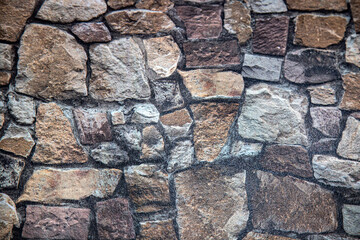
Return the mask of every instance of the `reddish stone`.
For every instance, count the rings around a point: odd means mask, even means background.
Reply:
[[[23,238],[48,239],[67,239],[84,240],[88,239],[89,228],[90,224],[90,209],[77,208],[61,207],[38,206],[32,205],[28,205],[26,209],[26,221],[23,228],[22,235]]]
[[[240,53],[238,45],[236,40],[231,40],[229,41],[224,41],[222,42],[218,41],[196,42],[184,42],[183,46],[186,58],[186,67],[209,66],[218,66],[235,65],[240,64]]]
[[[104,23],[99,22],[97,23],[82,23],[74,25],[71,29],[72,32],[79,38],[83,41],[87,43],[92,42],[107,42],[111,41],[111,37],[110,33],[108,29],[105,25]]]
[[[351,0],[350,2],[350,6],[353,19],[355,27],[356,32],[360,32],[360,1],[358,0]]]

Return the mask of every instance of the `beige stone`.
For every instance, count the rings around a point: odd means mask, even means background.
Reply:
[[[140,9],[146,9],[156,11],[160,11],[165,12],[171,9],[174,5],[172,1],[170,0],[140,0],[135,6]]]
[[[10,152],[16,155],[24,157],[28,157],[30,154],[32,149],[35,144],[34,140],[33,140],[29,130],[28,128],[17,126],[13,124],[11,124],[7,129],[4,136],[0,139],[0,149],[5,151]]]
[[[107,2],[108,6],[114,9],[119,9],[127,7],[132,6],[138,1],[136,0],[108,0]]]
[[[0,239],[5,240],[10,240],[12,237],[12,230],[14,225],[15,225],[20,228],[20,224],[16,209],[16,206],[12,199],[7,195],[3,193],[0,193]]]
[[[111,120],[113,125],[122,125],[126,123],[126,120],[123,112],[121,111],[114,111],[112,112],[111,113]]]
[[[354,34],[350,36],[349,36],[346,41],[346,52],[345,56],[346,58],[346,62],[351,63],[357,66],[358,67],[360,67],[360,35]]]
[[[170,218],[170,220],[162,220],[154,221],[140,222],[140,229],[141,227],[140,233],[137,237],[136,239],[139,240],[147,240],[151,239],[162,240],[177,240],[176,234],[173,226],[173,222]]]
[[[326,105],[331,105],[336,103],[337,101],[336,90],[332,84],[331,83],[327,83],[327,84],[318,85],[309,87],[306,89],[309,91],[311,99],[311,103],[315,104]]]
[[[327,1],[321,0],[286,0],[289,9],[298,10],[308,11],[325,10],[343,11],[347,9],[347,4],[346,0],[325,0]]]
[[[5,86],[9,84],[10,83],[11,75],[10,73],[6,72],[4,72],[0,71],[0,86]]]
[[[360,110],[360,74],[358,73],[350,73],[343,76],[343,86],[345,91],[340,104],[340,108],[346,110]]]
[[[161,116],[160,119],[162,125],[164,129],[167,136],[172,140],[183,137],[188,137],[190,134],[190,128],[193,122],[187,109],[181,109]]]
[[[250,232],[242,239],[245,240],[290,240],[295,238],[289,238],[287,237],[274,235],[265,233]]]

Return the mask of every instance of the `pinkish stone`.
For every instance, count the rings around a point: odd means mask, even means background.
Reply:
[[[99,22],[97,23],[81,23],[74,25],[71,29],[72,32],[85,43],[96,42],[107,42],[111,41],[111,37],[110,33],[108,29],[104,23]]]

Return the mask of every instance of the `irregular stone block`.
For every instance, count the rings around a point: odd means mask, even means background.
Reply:
[[[343,87],[345,91],[343,96],[339,107],[342,109],[347,110],[360,110],[360,74],[358,73],[350,73],[343,76]]]
[[[230,155],[230,157],[241,158],[241,160],[245,160],[246,161],[252,159],[260,154],[262,150],[263,144],[259,143],[249,143],[238,140],[239,141],[234,141],[229,148],[227,146],[225,150],[223,147],[222,153],[226,155]]]
[[[313,152],[318,153],[331,152],[336,151],[336,147],[337,139],[335,138],[324,138],[312,143],[310,150]]]
[[[35,102],[32,98],[25,96],[16,94],[12,92],[11,91],[8,95],[8,107],[10,111],[10,112],[17,122],[30,125],[35,121],[36,109]]]
[[[113,125],[122,125],[126,123],[126,121],[124,113],[121,111],[112,111],[111,114],[111,121]]]
[[[129,158],[128,153],[120,148],[117,144],[113,143],[101,143],[100,145],[93,149],[92,149],[90,154],[93,159],[98,162],[100,162],[108,166],[117,166],[117,165],[129,162]]]
[[[188,111],[185,109],[181,109],[168,114],[162,115],[160,118],[160,120],[164,129],[166,134],[171,141],[173,141],[178,138],[185,137],[189,137],[191,133],[190,128],[193,122]]]
[[[326,136],[331,137],[336,137],[339,135],[340,131],[340,120],[341,122],[342,115],[341,111],[336,107],[313,107],[311,108],[310,109],[310,115],[312,119],[312,124],[314,128],[318,130]]]
[[[12,68],[14,64],[15,51],[13,46],[9,44],[0,43],[0,69],[5,70],[12,70]]]
[[[12,199],[7,195],[3,193],[0,193],[0,220],[1,224],[0,233],[0,239],[6,240],[10,240],[12,237],[12,230],[14,225],[15,225],[20,228],[20,224],[16,209],[16,206]]]
[[[285,4],[283,0],[250,0],[250,3],[252,11],[256,13],[277,13],[286,12],[287,10],[286,4]]]
[[[135,4],[136,8],[141,9],[146,9],[154,11],[159,11],[166,12],[171,9],[173,8],[174,4],[171,0],[140,0]]]
[[[155,104],[157,108],[161,111],[169,111],[174,109],[183,107],[184,105],[184,100],[181,94],[179,85],[178,81],[174,80],[160,80],[152,82],[152,88],[154,92],[155,96]]]
[[[290,238],[281,236],[273,235],[265,233],[250,232],[242,239],[245,240],[291,240],[295,238]]]
[[[90,224],[90,209],[82,208],[58,207],[42,206],[28,205],[26,208],[26,220],[23,228],[22,235],[23,238],[38,239],[42,238],[51,239],[65,239],[84,240],[88,239]]]
[[[137,236],[136,240],[147,240],[151,239],[164,240],[177,240],[176,234],[173,225],[173,221],[171,220],[157,220],[159,221],[154,221],[140,222],[140,228],[141,228],[139,236]]]
[[[342,209],[343,219],[343,223],[345,232],[351,235],[358,236],[360,236],[360,206],[354,205],[344,204],[343,208]]]
[[[342,134],[342,136],[337,149],[337,153],[342,157],[360,161],[360,148],[359,150],[360,142],[360,120],[354,118],[354,117],[350,116],[347,120],[345,129]]]
[[[142,134],[143,138],[142,145],[142,153],[140,157],[140,159],[158,159],[163,157],[164,151],[164,142],[163,138],[161,134],[156,128],[155,126],[148,126],[143,129]]]
[[[174,142],[175,146],[170,150],[169,162],[168,163],[167,170],[168,172],[172,172],[186,168],[191,166],[195,161],[194,154],[195,156],[194,148],[192,142],[188,140],[184,141]]]
[[[72,32],[85,43],[100,42],[107,42],[111,41],[111,36],[109,31],[105,24],[101,22],[96,22],[98,23],[81,23],[74,25],[71,29]]]
[[[141,131],[139,130],[137,126],[131,125],[119,125],[121,126],[114,127],[114,132],[115,140],[121,145],[125,145],[129,150],[139,152],[141,151],[141,144],[142,138]]]
[[[278,58],[269,57],[257,55],[245,54],[243,66],[242,71],[242,76],[247,78],[251,78],[268,81],[277,82],[279,81],[280,77],[283,60]]]
[[[108,0],[107,2],[108,6],[116,10],[119,9],[135,5],[135,3],[138,1],[136,0]]]
[[[337,99],[335,86],[334,86],[330,83],[326,83],[328,84],[324,84],[315,86],[308,87],[307,90],[309,91],[311,99],[311,103],[315,104],[326,105],[331,105],[337,103]]]
[[[355,238],[343,235],[335,234],[328,234],[324,235],[311,235],[306,237],[306,240],[355,240],[359,238]]]
[[[331,11],[332,10],[341,12],[347,9],[347,4],[346,0],[329,0],[325,1],[319,0],[286,0],[289,9],[295,10],[310,11],[323,10],[327,10]]]
[[[351,0],[350,3],[350,5],[352,16],[354,23],[356,32],[360,32],[360,2],[356,0]]]
[[[360,49],[359,51],[360,45],[360,36],[353,34],[348,37],[346,41],[346,55],[345,53],[346,62],[351,63],[357,66],[358,67],[360,67]]]
[[[11,75],[10,73],[6,72],[4,72],[0,71],[0,86],[5,86],[9,84],[10,83]]]
[[[0,189],[9,188],[17,188],[19,183],[20,177],[25,166],[25,162],[22,159],[8,156],[9,155],[0,154]]]
[[[142,104],[136,104],[133,110],[134,111],[131,118],[131,122],[134,123],[139,123],[143,124],[150,123],[157,123],[159,120],[160,115],[158,111],[154,105],[153,104],[146,103]]]
[[[32,149],[35,144],[35,143],[28,128],[23,127],[14,125],[15,124],[11,124],[7,129],[4,136],[0,139],[0,149],[5,151],[10,152],[18,156],[27,157],[30,155]]]

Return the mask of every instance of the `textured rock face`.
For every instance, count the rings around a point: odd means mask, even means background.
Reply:
[[[22,159],[8,156],[9,155],[0,154],[0,189],[9,188],[17,188],[18,186],[20,177],[25,166],[25,162]]]
[[[143,124],[150,123],[157,123],[159,120],[159,113],[155,106],[152,104],[144,103],[146,104],[139,104],[134,107],[133,111],[134,111],[131,118],[131,122],[134,123],[139,123]]]
[[[140,157],[142,159],[157,159],[161,158],[164,152],[164,141],[161,134],[157,129],[155,126],[148,126],[143,129],[142,134],[143,138],[142,145],[142,153]]]
[[[108,0],[107,2],[108,6],[114,9],[119,9],[135,5],[135,3],[138,1],[136,0]]]
[[[188,111],[185,109],[181,109],[168,114],[162,115],[160,118],[161,123],[164,128],[165,132],[167,136],[170,140],[174,140],[178,138],[184,137],[188,137],[190,134],[190,128],[192,124],[192,120],[190,116]]]
[[[240,104],[234,103],[202,103],[200,104],[195,104],[191,105],[191,109],[194,115],[195,124],[194,131],[194,137],[195,151],[197,159],[201,161],[206,161],[211,162],[215,160],[223,147],[227,140],[228,134],[230,127],[234,121],[236,115]]]
[[[13,46],[9,44],[6,44],[0,43],[0,69],[5,70],[11,70],[14,63],[15,52]]]
[[[314,152],[317,153],[333,152],[336,151],[336,147],[337,139],[335,138],[322,138],[324,139],[320,139],[320,140],[313,143],[312,144],[310,149]]]
[[[345,58],[346,56],[346,62],[351,63],[357,66],[358,67],[360,67],[360,49],[359,51],[360,45],[360,35],[352,34],[354,35],[349,36],[346,41],[346,53]]]
[[[203,168],[194,169],[179,173],[175,177],[175,186],[177,191],[176,200],[178,214],[176,219],[179,226],[179,234],[181,239],[192,239],[196,240],[205,239],[228,239],[235,240],[240,232],[245,229],[249,214],[247,203],[247,195],[245,187],[245,181],[246,175],[245,171],[237,173],[231,173],[231,169],[204,166]]]
[[[242,239],[245,240],[291,240],[294,238],[291,238],[280,236],[268,234],[264,234],[255,232],[250,232]]]
[[[249,54],[245,54],[243,66],[242,71],[242,76],[244,77],[257,79],[261,80],[278,82],[280,77],[283,60],[281,59],[256,55]]]
[[[157,108],[161,111],[167,111],[182,107],[183,107],[184,103],[184,100],[181,94],[179,85],[178,81],[174,80],[158,80],[160,81],[156,81],[152,82],[152,86],[155,96],[155,104]]]
[[[306,11],[325,10],[343,11],[347,9],[347,5],[346,0],[330,0],[326,1],[318,0],[286,0],[289,9],[300,10]]]
[[[152,239],[163,240],[177,240],[173,225],[173,221],[171,220],[161,220],[157,221],[154,221],[140,222],[140,228],[141,228],[139,236],[135,239],[144,240]]]
[[[263,144],[259,143],[249,143],[240,140],[233,142],[228,150],[223,148],[222,153],[224,152],[232,157],[239,158],[246,161],[251,160],[258,155],[259,155],[262,150]]]
[[[104,23],[98,22],[100,23],[82,23],[74,25],[71,29],[72,32],[84,42],[86,43],[99,42],[107,42],[111,41],[111,37],[110,33],[108,29]]]
[[[124,113],[121,111],[112,111],[111,114],[111,121],[113,125],[122,125],[126,123],[126,119]]]
[[[288,35],[289,17],[283,16],[282,17],[260,18],[256,19],[256,21],[253,39],[253,51],[256,53],[276,55],[285,56]]]
[[[165,12],[173,8],[174,4],[171,0],[139,0],[136,4],[136,8],[142,9],[146,9],[156,11],[160,11]]]
[[[188,39],[199,39],[218,38],[222,30],[222,23],[221,14],[222,8],[218,5],[209,5],[201,7],[185,6],[180,6],[176,7],[176,11],[181,20],[184,22]]]
[[[324,105],[328,105],[335,104],[337,101],[336,90],[334,86],[330,83],[328,83],[326,84],[308,87],[307,90],[309,91],[311,99],[311,103],[316,104]]]
[[[15,204],[9,196],[3,193],[0,193],[0,222],[1,226],[0,231],[0,239],[9,240],[12,238],[12,233],[13,225],[15,225],[19,228],[20,224],[17,214],[16,210],[16,206]]]
[[[26,209],[26,221],[23,228],[22,235],[23,238],[37,239],[41,238],[52,239],[69,239],[84,240],[88,239],[88,235],[90,224],[90,209],[81,208],[59,207],[40,206],[28,205]]]
[[[122,171],[117,169],[99,169],[101,170],[87,168],[77,169],[60,169],[49,168],[45,169],[41,169],[35,170],[33,174],[25,185],[23,193],[16,202],[29,201],[47,203],[59,203],[63,200],[79,200],[91,196],[100,198],[109,197],[114,191],[117,186],[122,174]]]
[[[305,116],[307,112],[307,108],[308,102],[306,96],[291,89],[284,89],[274,86],[263,84],[256,84],[247,89],[244,106],[243,104],[241,115],[238,120],[238,128],[239,134],[243,137],[263,141],[286,144],[296,144],[307,145],[308,143],[305,127]]]
[[[0,86],[5,86],[9,84],[10,83],[11,75],[10,73],[6,72],[1,72],[0,70]]]
[[[45,25],[37,24],[29,24],[21,38],[21,45],[18,52],[19,56],[18,69],[18,73],[16,77],[16,91],[32,96],[48,99],[55,99],[64,100],[87,95],[86,80],[86,64],[87,56],[82,46],[77,43],[74,37],[67,33],[57,28]]]
[[[360,122],[359,120],[354,118],[355,117],[349,117],[346,123],[346,127],[342,134],[341,141],[340,141],[337,149],[337,153],[342,157],[360,161],[360,150],[358,146],[359,146],[360,142]]]
[[[160,32],[168,32],[173,29],[175,25],[169,17],[165,14],[161,12],[156,11],[140,10],[122,10],[120,11],[113,12],[105,16],[106,21],[113,30],[118,32],[122,34],[154,34]]]
[[[131,214],[128,200],[124,198],[114,198],[116,199],[111,199],[101,202],[96,203],[96,216],[98,233],[100,239],[131,239],[135,238],[135,233],[132,216]]]
[[[257,171],[258,184],[254,188],[254,195],[252,196],[253,216],[253,224],[254,228],[268,229],[272,229],[284,231],[293,231],[299,233],[317,233],[330,231],[334,231],[337,227],[337,211],[335,201],[330,191],[323,189],[318,185],[288,176],[284,177],[278,177],[266,172]]]
[[[360,236],[360,206],[355,205],[351,205],[345,204],[343,207],[342,211],[343,215],[343,220],[344,228],[345,232],[351,235],[358,236]]]
[[[345,17],[335,16],[330,16],[326,17],[318,15],[308,14],[303,14],[296,17],[296,24],[295,33],[294,44],[297,44],[309,47],[321,48],[325,48],[331,45],[339,43],[343,39],[346,29],[347,21]]]
[[[354,23],[356,32],[360,32],[360,4],[359,2],[355,0],[351,0],[350,3],[351,11],[353,18]]]
[[[83,163],[87,161],[87,155],[77,142],[73,133],[69,119],[64,114],[60,107],[55,103],[44,103],[39,106],[37,111],[36,132],[37,143],[32,161],[35,162],[39,162],[45,164],[79,163]]]
[[[224,71],[212,69],[197,69],[199,70],[186,71],[182,71],[178,70],[179,74],[182,76],[184,84],[194,98],[203,98],[226,97],[241,97],[244,87],[243,77],[239,74],[229,71]]]
[[[120,145],[124,145],[130,150],[138,152],[141,151],[141,141],[142,139],[141,132],[136,126],[132,125],[121,125],[114,128],[114,135],[115,139]]]
[[[145,75],[145,60],[140,48],[133,38],[128,38],[128,37],[112,41],[111,43],[105,44],[94,45],[90,47],[90,54],[92,73],[89,89],[92,97],[98,100],[111,101],[121,101],[129,98],[134,99],[148,99],[150,96],[150,88]]]
[[[34,122],[36,113],[35,108],[35,103],[33,99],[32,98],[16,94],[12,92],[8,94],[8,104],[10,112],[17,122],[24,124],[30,125]]]
[[[343,76],[343,85],[345,92],[342,99],[340,104],[340,108],[346,110],[360,110],[360,74],[352,73],[350,73]]]
[[[6,130],[5,134],[0,140],[0,149],[5,151],[10,152],[18,156],[27,157],[30,155],[32,149],[35,144],[35,143],[28,128],[17,126],[13,124],[11,124]]]
[[[174,147],[170,150],[169,162],[168,163],[167,170],[168,172],[172,172],[183,169],[189,167],[195,162],[194,153],[194,148],[192,142],[188,140],[184,141],[182,141],[176,142]]]
[[[258,13],[275,13],[286,12],[287,10],[286,4],[285,4],[283,0],[250,0],[250,4],[253,12]]]
[[[17,41],[22,31],[25,26],[27,20],[32,14],[36,4],[37,0],[3,0],[0,4],[0,40],[4,40],[13,42]]]
[[[301,49],[295,51],[289,52],[286,56],[284,64],[284,75],[286,79],[292,82],[299,83],[319,83],[337,80],[341,77],[339,72],[337,68],[337,58],[334,51],[330,51],[310,49]]]
[[[310,114],[312,119],[313,125],[314,128],[318,130],[326,136],[331,137],[336,137],[339,135],[340,131],[340,122],[342,117],[342,113],[341,112],[338,108],[334,107],[314,107],[310,108]]]
[[[93,159],[98,162],[100,162],[108,166],[116,166],[120,164],[126,163],[129,161],[129,157],[127,152],[121,149],[117,144],[113,143],[103,143],[96,147],[96,148],[92,149],[90,154]]]
[[[307,237],[306,236],[306,240],[356,240],[356,238],[354,238],[342,235],[334,234],[328,234],[324,235],[311,235]]]

